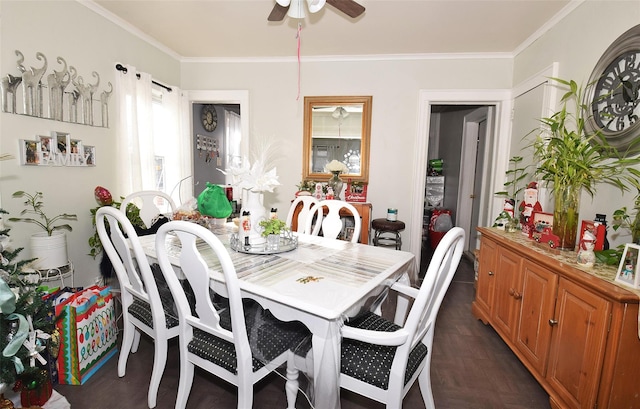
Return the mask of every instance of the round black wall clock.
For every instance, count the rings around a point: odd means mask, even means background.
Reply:
[[[218,118],[217,120],[217,115],[215,107],[211,104],[203,105],[202,110],[201,117],[203,126],[207,132],[211,132],[215,130],[217,126]]]
[[[640,24],[624,33],[612,43],[599,60],[594,69],[589,80],[590,87],[585,104],[591,107],[591,114],[585,124],[587,131],[591,133],[600,132],[610,145],[616,148],[621,154],[640,154]]]

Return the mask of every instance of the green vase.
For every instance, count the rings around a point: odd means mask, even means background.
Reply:
[[[554,188],[554,202],[553,225],[553,234],[559,237],[559,244],[558,248],[571,251],[575,249],[578,230],[580,200],[581,190],[581,186],[567,186],[563,188]]]

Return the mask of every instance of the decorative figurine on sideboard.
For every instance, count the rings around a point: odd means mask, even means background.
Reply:
[[[591,267],[595,264],[596,258],[594,251],[596,239],[596,237],[591,230],[585,230],[583,234],[579,245],[579,249],[577,257],[577,263],[582,266],[587,267]]]
[[[519,206],[521,227],[522,233],[528,236],[532,227],[532,217],[533,212],[542,212],[542,207],[538,199],[538,195],[537,182],[530,182],[524,190],[524,197]]]

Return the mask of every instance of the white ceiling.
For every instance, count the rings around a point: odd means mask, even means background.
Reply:
[[[328,4],[316,14],[308,14],[304,21],[286,17],[282,22],[268,22],[267,18],[276,0],[97,0],[81,2],[181,59],[297,58],[297,24],[302,23],[300,54],[302,58],[334,56],[355,56],[457,53],[500,53],[515,54],[552,26],[565,14],[583,0],[356,0],[366,8],[365,13],[356,19],[351,19]]]

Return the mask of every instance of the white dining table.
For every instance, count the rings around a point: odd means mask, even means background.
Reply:
[[[314,407],[318,409],[340,409],[340,393],[339,380],[341,352],[341,327],[346,320],[371,307],[394,282],[399,281],[408,284],[415,281],[418,271],[413,253],[314,236],[298,234],[298,247],[288,252],[264,255],[242,253],[230,249],[229,239],[235,228],[232,224],[213,228],[214,232],[229,249],[238,277],[243,297],[254,299],[281,321],[299,321],[306,325],[312,335],[312,347]],[[203,254],[210,269],[213,289],[223,281],[219,263],[211,251],[211,257]],[[155,258],[155,235],[139,237],[147,257]],[[173,265],[179,267],[179,246],[168,236],[169,256]],[[407,308],[406,303],[400,299],[396,314],[396,323]]]

